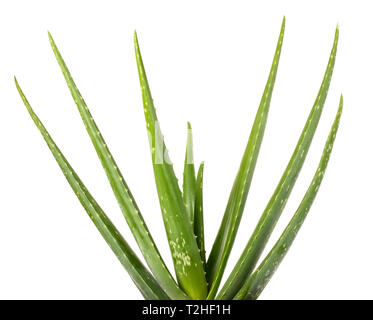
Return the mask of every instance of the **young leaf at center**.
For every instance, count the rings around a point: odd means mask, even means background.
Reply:
[[[207,294],[207,285],[202,262],[192,226],[188,217],[187,212],[173,167],[169,160],[168,153],[159,126],[154,106],[140,51],[136,33],[135,34],[135,48],[136,58],[141,87],[146,124],[150,143],[154,175],[164,223],[174,264],[176,275],[181,286],[188,295],[193,299],[204,299]]]
[[[193,223],[194,224],[196,188],[196,182],[194,162],[193,151],[193,146],[192,129],[190,124],[188,121],[187,134],[187,143],[185,157],[183,177],[183,199],[190,222],[193,227]]]

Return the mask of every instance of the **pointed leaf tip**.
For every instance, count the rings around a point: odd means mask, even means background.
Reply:
[[[47,30],[49,40],[50,42],[54,42],[53,38],[50,32],[48,31]]]
[[[134,34],[134,38],[135,48],[137,49],[139,45],[138,43],[138,39],[137,32],[135,29]]]

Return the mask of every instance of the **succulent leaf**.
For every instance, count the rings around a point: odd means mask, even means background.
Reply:
[[[293,217],[276,243],[263,261],[253,274],[249,276],[243,286],[234,298],[235,299],[256,299],[265,287],[278,267],[294,240],[305,219],[316,196],[325,173],[338,129],[340,119],[343,107],[343,98],[341,95],[338,111],[326,142],[319,165],[310,185]]]
[[[91,195],[77,175],[53,140],[40,120],[34,112],[22,91],[16,79],[15,80],[17,89],[32,119],[38,128],[71,187],[89,216],[109,246],[127,271],[145,299],[170,299],[151,274],[147,270],[116,228]]]
[[[203,181],[204,165],[203,161],[200,165],[197,176],[196,187],[195,211],[194,228],[194,232],[196,236],[197,243],[200,251],[201,259],[203,263],[204,269],[206,268],[206,255],[204,237],[204,229],[203,206]]]
[[[176,299],[180,300],[191,299],[249,300],[257,299],[277,269],[292,244],[304,221],[316,196],[325,173],[338,129],[343,107],[343,98],[341,94],[338,110],[326,141],[317,170],[304,196],[292,218],[271,250],[257,267],[258,261],[285,206],[303,165],[319,122],[328,92],[336,58],[339,33],[337,25],[332,49],[319,91],[297,143],[296,147],[276,188],[262,214],[246,246],[220,292],[217,294],[237,233],[244,209],[264,134],[281,53],[285,27],[284,17],[270,71],[239,168],[230,193],[222,221],[207,261],[205,246],[203,196],[203,185],[204,163],[200,164],[196,178],[193,154],[193,141],[191,127],[189,121],[184,165],[182,190],[179,185],[160,129],[139,46],[136,31],[134,37],[135,53],[141,89],[146,126],[149,140],[155,181],[164,224],[177,278],[176,282],[164,262],[149,231],[137,205],[124,179],[66,65],[51,35],[48,33],[53,51],[84,124],[110,183],[112,189],[129,227],[151,271],[146,268],[89,192],[51,137],[38,117],[34,112],[15,78],[16,87],[33,121],[39,130],[68,182],[90,218],[123,266],[127,271],[145,299],[158,300]]]
[[[318,124],[327,95],[333,71],[337,49],[339,31],[337,27],[335,33],[335,37],[329,60],[319,92],[315,101],[292,156],[280,180],[255,229],[238,261],[223,287],[218,296],[219,299],[231,299],[241,287],[247,276],[251,273],[257,262],[283,210],[301,169],[308,151]]]
[[[190,123],[188,123],[187,141],[184,166],[183,179],[183,199],[190,222],[193,227],[194,219],[195,200],[196,194],[196,181],[194,161],[193,152],[193,146],[192,129]]]
[[[164,223],[174,264],[176,275],[180,285],[189,296],[193,299],[205,299],[207,292],[207,286],[203,266],[192,226],[187,215],[187,212],[173,167],[169,160],[168,153],[159,126],[156,114],[139,47],[136,32],[135,35],[135,50],[138,69],[142,93],[145,118],[150,143],[154,174]]]
[[[237,232],[241,219],[254,171],[265,129],[273,89],[276,77],[282,45],[285,27],[285,17],[282,24],[270,72],[260,103],[250,135],[236,178],[234,182],[222,222],[215,240],[207,262],[207,277],[209,285],[209,290],[208,299],[213,299],[216,294],[228,260]]]
[[[60,67],[72,96],[76,104],[82,119],[100,160],[104,169],[122,212],[131,230],[150,269],[168,295],[174,299],[186,299],[188,298],[182,290],[178,286],[166,266],[147,227],[134,198],[131,193],[109,149],[86,104],[77,87],[51,35],[48,34],[53,51]]]

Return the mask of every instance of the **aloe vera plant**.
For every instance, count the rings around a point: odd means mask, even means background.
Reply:
[[[126,182],[75,83],[51,35],[49,37],[52,49],[95,149],[105,171],[121,210],[145,259],[149,269],[142,263],[92,196],[55,143],[40,120],[31,107],[26,97],[15,79],[17,89],[30,115],[43,137],[71,187],[91,219],[110,247],[129,274],[145,299],[256,299],[265,287],[294,240],[309,210],[321,184],[337,132],[343,105],[343,100],[341,95],[338,111],[325,145],[318,168],[304,197],[294,215],[273,248],[256,268],[262,252],[282,212],[304,162],[321,115],[328,91],[334,67],[339,32],[337,27],[332,49],[322,83],[312,109],[290,160],[254,231],[233,270],[218,293],[222,278],[240,223],[264,133],[281,53],[285,27],[285,18],[281,28],[270,72],[239,169],[231,191],[222,221],[208,258],[206,254],[204,236],[203,183],[204,162],[200,165],[196,174],[193,158],[193,147],[191,126],[188,122],[188,130],[182,188],[179,185],[161,133],[141,54],[136,33],[135,34],[135,52],[143,101],[146,126],[149,136],[152,163],[163,220],[175,269],[175,280],[162,258]]]

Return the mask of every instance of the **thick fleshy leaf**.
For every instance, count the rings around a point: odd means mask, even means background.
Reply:
[[[197,176],[196,187],[195,211],[194,228],[194,232],[196,236],[198,246],[200,251],[201,259],[203,263],[204,269],[206,266],[206,255],[204,237],[204,229],[203,206],[203,183],[204,163],[202,162],[199,168]]]
[[[135,32],[135,51],[142,93],[144,111],[149,140],[151,145],[151,153],[156,184],[165,227],[177,277],[180,285],[189,296],[194,299],[205,299],[207,292],[207,286],[203,266],[192,226],[187,215],[187,211],[182,198],[182,194],[171,163],[169,159],[168,154],[159,126],[156,114],[139,47],[137,37]]]
[[[129,189],[97,126],[68,69],[51,35],[49,34],[50,42],[58,63],[61,69],[72,96],[77,106],[82,119],[104,169],[117,200],[125,218],[129,226],[150,269],[162,287],[172,299],[187,299],[185,293],[180,289],[167,268],[160,254],[150,233],[135,201]]]
[[[282,24],[269,76],[261,100],[255,119],[247,145],[230,195],[221,225],[213,245],[207,264],[207,277],[209,285],[209,290],[208,299],[213,299],[217,291],[231,251],[243,212],[254,171],[262,140],[264,133],[273,89],[276,77],[283,40],[285,25],[285,17]]]
[[[244,281],[254,268],[280,216],[283,210],[301,169],[310,146],[320,118],[328,91],[333,71],[337,49],[338,37],[339,32],[337,27],[335,35],[333,46],[323,80],[313,107],[310,113],[293,154],[283,174],[277,187],[263,213],[254,231],[243,252],[227,280],[218,296],[221,299],[231,299],[242,286]]]
[[[34,122],[38,128],[71,187],[91,219],[101,234],[117,257],[129,274],[138,288],[146,299],[170,299],[167,295],[148,271],[141,262],[97,203],[91,195],[70,165],[49,134],[40,120],[34,112],[18,84],[17,80],[15,79],[16,86],[23,101]]]
[[[186,208],[187,214],[193,227],[194,219],[194,214],[196,191],[196,181],[194,161],[193,152],[193,146],[192,129],[190,123],[188,122],[187,142],[184,166],[183,179],[183,200]]]
[[[248,278],[243,286],[234,298],[235,299],[256,299],[265,287],[278,267],[294,240],[306,217],[315,198],[323,178],[328,163],[335,139],[338,128],[343,106],[343,99],[341,95],[338,111],[333,124],[324,148],[320,162],[312,181],[304,197],[294,215],[277,242],[269,253],[254,273],[250,276]]]

